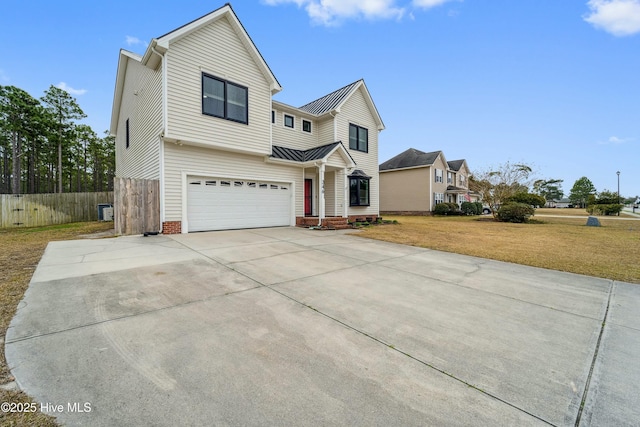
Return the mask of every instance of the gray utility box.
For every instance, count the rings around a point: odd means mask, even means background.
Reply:
[[[109,203],[105,204],[98,204],[98,220],[101,221],[113,221],[113,205]],[[105,212],[108,208],[109,210],[109,215]]]

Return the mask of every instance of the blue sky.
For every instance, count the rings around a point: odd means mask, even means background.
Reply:
[[[616,171],[620,171],[620,193],[626,197],[640,194],[640,0],[247,0],[232,2],[232,6],[283,87],[275,99],[298,107],[360,78],[364,78],[387,128],[380,135],[380,163],[411,147],[425,151],[442,150],[448,160],[465,158],[472,170],[482,170],[507,161],[528,163],[536,168],[538,178],[561,178],[567,195],[576,179],[586,175],[599,190],[617,190]],[[0,20],[0,85],[16,85],[39,98],[51,84],[62,87],[75,96],[88,117],[84,121],[100,134],[109,126],[119,48],[143,53],[149,41],[223,5],[223,1],[68,1],[10,1],[4,3]]]

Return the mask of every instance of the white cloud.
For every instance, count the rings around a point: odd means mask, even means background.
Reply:
[[[73,95],[79,96],[84,94],[88,91],[85,89],[75,89],[69,86],[64,82],[60,82],[56,87],[65,91],[72,95]]]
[[[307,12],[313,23],[329,26],[339,25],[344,19],[354,19],[363,18],[371,20],[380,19],[401,19],[407,8],[395,6],[396,0],[264,0],[265,3],[272,6],[289,3],[294,3],[299,7],[303,7]]]
[[[136,37],[127,35],[125,41],[128,46],[138,45],[142,45],[146,47],[148,44],[148,43]]]
[[[616,36],[627,36],[640,32],[640,0],[589,0],[587,4],[591,11],[588,16],[582,17],[585,21],[590,23],[597,28],[602,29]]]
[[[634,138],[620,138],[616,136],[611,136],[605,141],[599,143],[599,144],[604,145],[619,145],[634,141],[636,139]]]
[[[453,0],[413,0],[412,4],[416,7],[424,8],[426,9],[438,6]]]

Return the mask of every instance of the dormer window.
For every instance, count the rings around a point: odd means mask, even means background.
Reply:
[[[204,73],[202,75],[202,110],[203,114],[221,118],[241,123],[248,124],[248,88],[223,80]]]

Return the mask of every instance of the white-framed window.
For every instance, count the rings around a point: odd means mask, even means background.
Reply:
[[[464,201],[465,203],[466,199],[464,195],[460,194],[458,196],[458,204],[461,205]]]
[[[441,169],[435,169],[435,182],[438,183],[442,183],[443,181],[443,170]]]
[[[434,201],[436,205],[444,202],[444,193],[434,193]]]
[[[459,175],[459,178],[460,186],[465,187],[466,185],[466,179],[464,175]]]
[[[283,119],[283,121],[284,127],[291,128],[291,129],[295,128],[295,120],[294,116],[288,114],[284,114]]]
[[[311,133],[312,131],[312,126],[311,121],[302,119],[302,130],[305,132]]]
[[[453,176],[452,172],[448,171],[447,174],[447,183],[449,184],[453,184]]]

